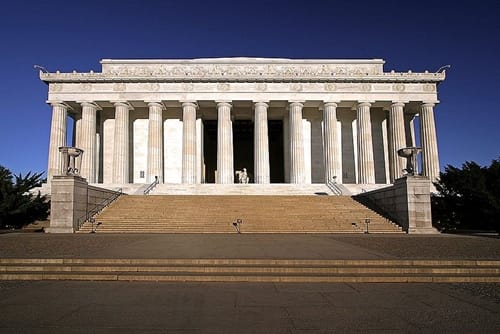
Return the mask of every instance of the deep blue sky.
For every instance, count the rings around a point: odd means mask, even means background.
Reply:
[[[484,166],[500,156],[500,0],[478,1],[382,1],[271,1],[194,1],[142,0],[28,1],[1,1],[0,8],[0,58],[1,62],[0,105],[0,164],[16,172],[46,171],[51,110],[46,104],[47,86],[39,80],[33,64],[41,64],[51,71],[79,71],[100,70],[99,60],[103,58],[186,58],[243,56],[302,58],[382,58],[386,60],[385,70],[421,72],[425,70],[436,71],[441,65],[452,64],[446,79],[438,88],[440,103],[435,109],[441,166],[448,164],[458,166],[471,159]]]

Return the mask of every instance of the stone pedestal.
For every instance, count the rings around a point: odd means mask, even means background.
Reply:
[[[405,190],[404,195],[405,200],[401,199],[401,203],[406,210],[403,221],[407,220],[408,233],[429,234],[439,233],[438,230],[432,227],[431,202],[430,203],[431,183],[427,178],[418,176],[408,176],[396,180],[394,185],[400,187]]]
[[[361,194],[358,196],[367,198],[380,209],[387,214],[408,233],[415,234],[431,234],[440,233],[432,225],[431,206],[430,197],[431,183],[428,178],[419,176],[407,176],[395,180],[394,185]]]
[[[45,231],[49,233],[74,233],[78,228],[78,220],[83,219],[86,213],[88,184],[84,178],[77,176],[53,176],[51,184],[51,211],[50,226]]]

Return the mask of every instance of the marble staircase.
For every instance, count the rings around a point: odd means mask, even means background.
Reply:
[[[241,233],[364,233],[366,228],[365,219],[370,219],[369,229],[370,233],[403,233],[400,227],[357,202],[349,196],[293,195],[279,195],[164,195],[146,196],[130,195],[121,197],[95,218],[96,223],[100,223],[96,229],[96,233],[237,233],[236,227],[232,224],[239,218],[243,223],[239,225]],[[92,226],[87,221],[78,232],[85,233],[91,232]]]

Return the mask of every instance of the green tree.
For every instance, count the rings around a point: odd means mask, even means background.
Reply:
[[[24,177],[20,174],[17,176],[13,175],[7,168],[0,166],[0,228],[13,227],[20,228],[36,220],[43,220],[47,218],[48,214],[49,204],[45,196],[31,194],[28,191],[42,184],[42,173],[37,174],[27,173]]]
[[[433,222],[435,226],[442,230],[463,229],[486,229],[499,231],[500,205],[500,159],[492,161],[491,165],[487,167],[482,167],[474,162],[465,162],[461,168],[454,167],[450,165],[446,166],[444,172],[440,173],[439,181],[435,183],[436,189],[438,193],[432,196],[432,208]]]

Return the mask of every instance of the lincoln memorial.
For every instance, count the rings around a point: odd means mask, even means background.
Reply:
[[[159,182],[173,184],[238,183],[236,171],[247,170],[250,183],[260,184],[279,183],[305,184],[324,183],[333,180],[340,184],[390,184],[405,174],[406,160],[398,156],[397,149],[418,146],[422,148],[418,172],[432,180],[440,174],[434,113],[437,102],[437,85],[445,79],[445,73],[384,71],[384,60],[237,58],[154,60],[128,60],[102,59],[102,72],[40,72],[40,79],[48,85],[48,102],[52,108],[52,115],[48,164],[48,180],[61,171],[63,160],[58,148],[70,145],[83,149],[80,174],[91,184],[115,185],[152,183],[157,177]],[[71,133],[73,142],[67,143],[66,139]]]

